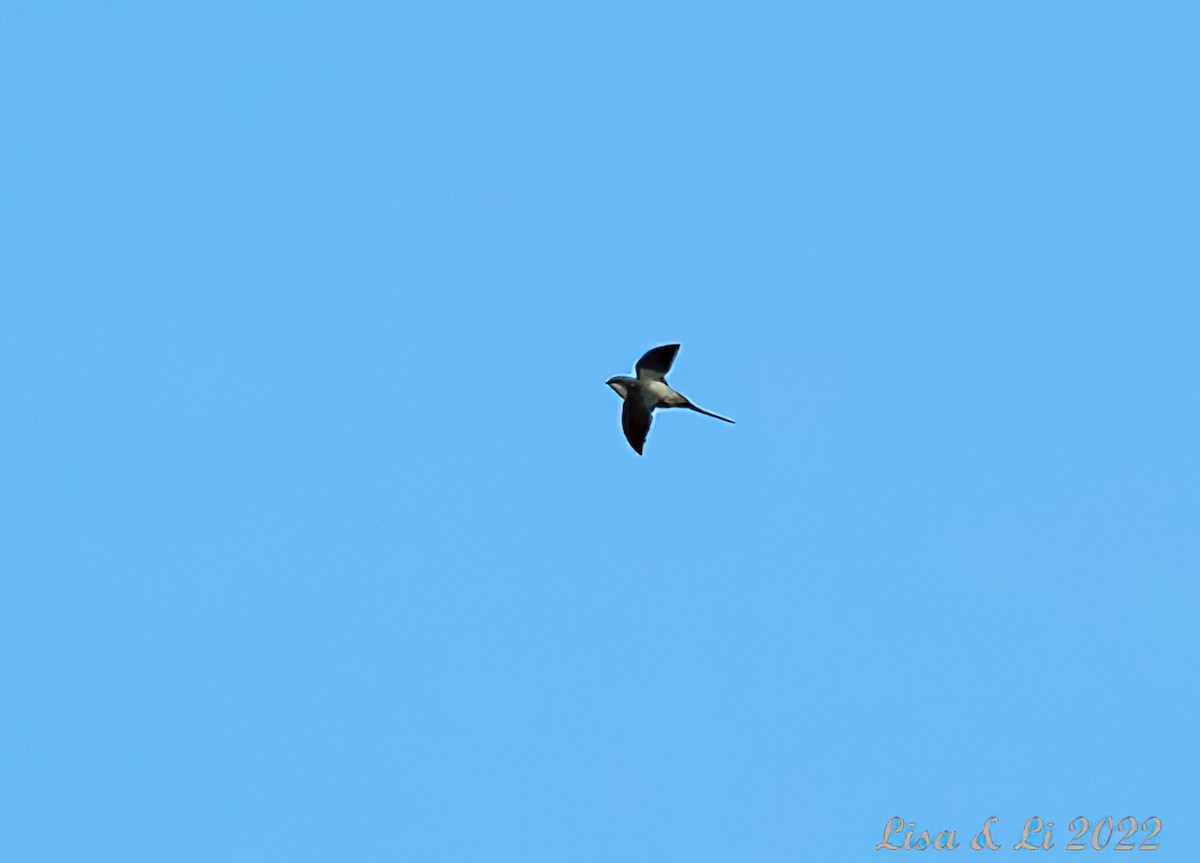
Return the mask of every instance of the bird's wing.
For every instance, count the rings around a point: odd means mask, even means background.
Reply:
[[[631,446],[640,456],[643,452],[644,444],[650,428],[652,416],[650,411],[636,392],[632,392],[624,399],[622,414],[622,425],[624,433]]]
[[[670,369],[680,345],[675,343],[654,348],[646,352],[638,361],[635,367],[637,378],[641,380],[655,380],[662,381]]]

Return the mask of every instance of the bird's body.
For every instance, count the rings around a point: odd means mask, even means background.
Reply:
[[[615,376],[605,382],[624,400],[622,416],[622,426],[627,439],[634,450],[641,456],[650,426],[652,413],[655,408],[683,407],[731,423],[735,421],[696,406],[666,383],[665,376],[672,364],[680,345],[674,344],[651,349],[636,364],[637,377]]]

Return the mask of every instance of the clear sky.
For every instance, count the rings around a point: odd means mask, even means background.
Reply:
[[[1200,11],[1194,3],[17,3],[0,12],[0,859],[15,861],[762,861],[903,859],[873,851],[890,816],[959,832],[953,859],[1009,859],[966,847],[989,815],[1008,849],[1030,815],[1056,822],[1052,859],[1065,857],[1071,818],[1161,817],[1159,862],[1199,859],[1200,518]],[[621,437],[619,399],[603,382],[665,342],[682,342],[671,383],[736,426],[679,410],[659,414],[641,459]]]

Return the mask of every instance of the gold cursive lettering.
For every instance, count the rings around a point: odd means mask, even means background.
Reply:
[[[956,839],[956,831],[952,830],[944,830],[935,837],[933,844],[934,850],[955,850],[958,846]]]
[[[893,831],[901,831],[904,827],[904,821],[901,817],[897,816],[888,821],[885,825],[885,829],[882,841],[875,848],[876,851],[885,850],[900,850],[900,846],[891,844],[889,840]]]
[[[1025,823],[1021,840],[1014,845],[1014,850],[1047,850],[1052,847],[1051,834],[1052,822],[1045,824],[1039,816],[1033,816]],[[1032,844],[1030,840],[1036,840],[1039,833],[1045,828],[1048,832],[1042,839],[1041,845]]]
[[[982,830],[973,837],[971,841],[971,849],[978,851],[985,848],[992,851],[1000,849],[1000,845],[993,840],[990,831],[992,824],[998,822],[998,818],[993,816],[986,820]]]

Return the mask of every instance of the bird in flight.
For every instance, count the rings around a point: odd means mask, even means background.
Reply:
[[[733,424],[733,420],[698,407],[668,385],[665,378],[672,365],[680,344],[671,344],[654,348],[646,352],[635,365],[636,377],[615,376],[605,381],[624,401],[622,416],[622,426],[626,437],[633,449],[641,456],[650,427],[653,409],[660,407],[665,408],[683,407]]]

